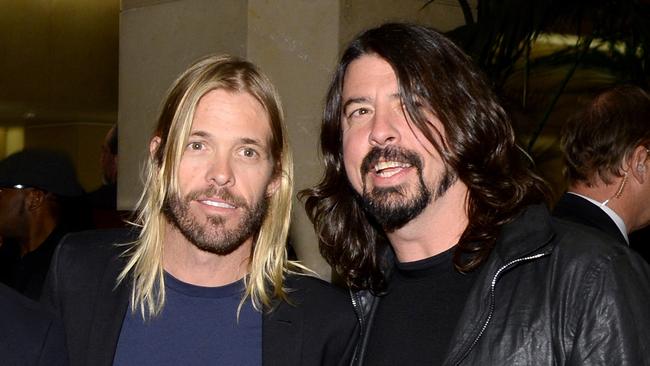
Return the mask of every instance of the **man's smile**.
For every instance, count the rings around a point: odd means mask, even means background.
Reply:
[[[206,205],[219,208],[231,209],[235,209],[237,207],[224,201],[211,199],[204,199],[202,200],[198,200],[198,203],[199,202]]]
[[[374,165],[373,170],[376,175],[383,178],[388,178],[393,176],[399,173],[404,169],[410,168],[412,165],[408,163],[396,161],[382,161]]]

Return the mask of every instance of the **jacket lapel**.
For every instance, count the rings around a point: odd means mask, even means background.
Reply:
[[[98,289],[93,317],[88,343],[88,365],[112,365],[125,313],[128,309],[130,288],[130,282],[127,280],[116,288],[116,280],[122,267],[123,260],[117,254],[110,262],[105,271]]]
[[[303,312],[302,307],[292,306],[284,302],[278,301],[273,310],[268,313],[264,313],[263,319],[262,340],[262,351],[263,365],[300,365],[301,357],[303,333]]]

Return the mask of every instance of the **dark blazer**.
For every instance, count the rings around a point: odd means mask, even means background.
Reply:
[[[116,286],[116,280],[126,261],[120,255],[127,247],[118,247],[115,243],[128,243],[134,240],[134,233],[126,229],[82,232],[66,236],[55,253],[43,292],[42,301],[55,309],[61,316],[64,322],[71,365],[88,365],[99,366],[112,364],[125,313],[128,309],[131,289],[129,281]],[[353,345],[357,330],[356,316],[346,293],[316,278],[304,276],[289,276],[284,286],[293,290],[289,294],[292,305],[279,301],[273,311],[263,315],[262,351],[263,365],[336,365],[347,364],[353,352],[349,345]]]
[[[572,194],[564,193],[556,205],[553,211],[553,216],[600,230],[623,244],[627,245],[625,238],[613,220],[600,208],[582,197]]]
[[[67,360],[64,339],[63,326],[56,318],[54,314],[49,311],[43,306],[27,298],[4,285],[0,283],[0,364],[4,366],[54,365],[52,366],[67,365]]]

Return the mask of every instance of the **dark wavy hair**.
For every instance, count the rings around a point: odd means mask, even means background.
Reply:
[[[467,201],[469,223],[461,237],[454,255],[454,263],[458,270],[466,272],[478,267],[488,256],[495,244],[501,226],[513,220],[526,204],[543,201],[547,193],[546,184],[529,170],[515,144],[514,133],[507,116],[481,74],[466,55],[449,40],[436,31],[422,26],[407,24],[386,24],[360,34],[345,50],[335,72],[326,97],[320,140],[325,166],[324,178],[314,188],[303,190],[300,195],[318,235],[321,254],[352,289],[369,289],[374,292],[381,292],[385,287],[385,253],[390,247],[384,232],[362,208],[359,196],[349,184],[343,164],[341,119],[342,113],[342,91],[346,70],[350,63],[364,55],[377,55],[389,63],[396,75],[405,112],[412,118],[413,128],[418,128],[434,146],[445,164],[469,189]],[[436,131],[420,111],[421,106],[433,111],[442,124],[443,131]],[[434,135],[443,136],[443,146],[436,142]]]
[[[561,142],[561,147],[564,153],[566,168],[565,173],[570,183],[583,182],[590,186],[599,178],[606,184],[611,184],[611,177],[619,177],[623,175],[621,169],[622,163],[635,148],[642,145],[648,148],[650,144],[650,96],[641,88],[630,85],[619,85],[602,91],[582,110],[570,119],[563,128]]]

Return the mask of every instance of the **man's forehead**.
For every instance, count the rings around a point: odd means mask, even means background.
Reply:
[[[198,131],[204,131],[216,128],[221,132],[226,133],[230,133],[234,132],[254,138],[256,136],[260,137],[272,134],[271,118],[268,111],[256,97],[249,93],[244,91],[230,91],[223,89],[213,89],[201,97],[197,105],[190,127],[191,133]]]
[[[373,54],[364,55],[352,61],[347,67],[344,75],[343,90],[344,94],[351,89],[366,86],[376,86],[382,84],[392,85],[396,89],[392,92],[397,94],[397,77],[391,65],[385,59]]]

